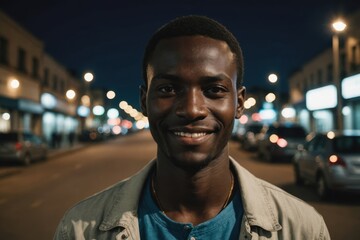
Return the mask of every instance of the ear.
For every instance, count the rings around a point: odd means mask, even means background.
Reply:
[[[244,104],[246,92],[246,88],[245,87],[241,87],[237,89],[237,105],[235,118],[238,119],[240,118],[243,112],[244,108]]]
[[[142,114],[147,117],[147,110],[146,99],[147,91],[147,87],[143,85],[141,85],[140,88],[140,102],[141,106]]]

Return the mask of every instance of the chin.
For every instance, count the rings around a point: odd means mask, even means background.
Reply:
[[[185,171],[196,172],[205,168],[209,165],[214,158],[206,154],[199,153],[195,154],[194,153],[190,153],[191,156],[187,156],[187,154],[183,154],[175,156],[170,156],[171,162],[177,167],[184,170]]]

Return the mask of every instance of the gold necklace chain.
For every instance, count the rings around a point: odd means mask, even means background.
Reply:
[[[165,213],[164,208],[163,208],[159,199],[156,192],[154,184],[155,172],[152,176],[151,183],[151,187],[153,195],[155,198],[157,204],[162,213],[166,214]],[[222,211],[228,204],[232,194],[234,186],[234,177],[232,173],[231,174],[231,183],[230,190],[226,199],[220,211]]]
[[[232,173],[233,172],[229,172],[231,173],[231,183],[230,190],[227,197],[225,202],[220,211],[222,211],[228,204],[232,194],[234,186],[234,177]]]
[[[151,182],[151,186],[153,194],[155,198],[157,204],[162,213],[166,214],[164,213],[166,212],[162,209],[164,209],[161,204],[156,193],[156,191],[154,185],[155,171],[152,176]]]

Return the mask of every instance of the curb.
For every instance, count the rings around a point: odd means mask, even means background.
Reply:
[[[23,170],[21,169],[15,168],[11,168],[9,169],[0,169],[0,179],[2,179],[16,174],[21,172]]]
[[[71,148],[62,149],[58,150],[50,150],[47,156],[47,158],[56,158],[72,153],[85,148],[92,144],[82,144]]]
[[[74,152],[85,148],[91,145],[92,144],[82,144],[74,147],[56,150],[49,150],[48,152],[47,159],[54,159]],[[0,166],[0,179],[4,179],[5,178],[22,172],[25,167],[21,166],[22,165],[17,166],[13,166],[11,165],[7,166],[3,165],[5,166]]]

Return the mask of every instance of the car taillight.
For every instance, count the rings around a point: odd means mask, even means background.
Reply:
[[[279,140],[279,138],[276,134],[272,134],[271,136],[270,134],[269,140],[270,142],[275,143]]]
[[[281,138],[275,134],[273,134],[269,137],[269,141],[275,144],[276,143],[279,147],[283,148],[287,146],[288,144],[289,143],[285,140],[287,139]]]
[[[288,144],[288,143],[285,139],[281,138],[279,138],[277,142],[277,145],[282,148],[286,147]]]
[[[16,142],[15,145],[15,149],[19,151],[20,150],[21,150],[23,146],[20,142]]]
[[[330,155],[328,159],[329,164],[332,165],[337,165],[345,167],[346,165],[345,161],[337,155]]]

